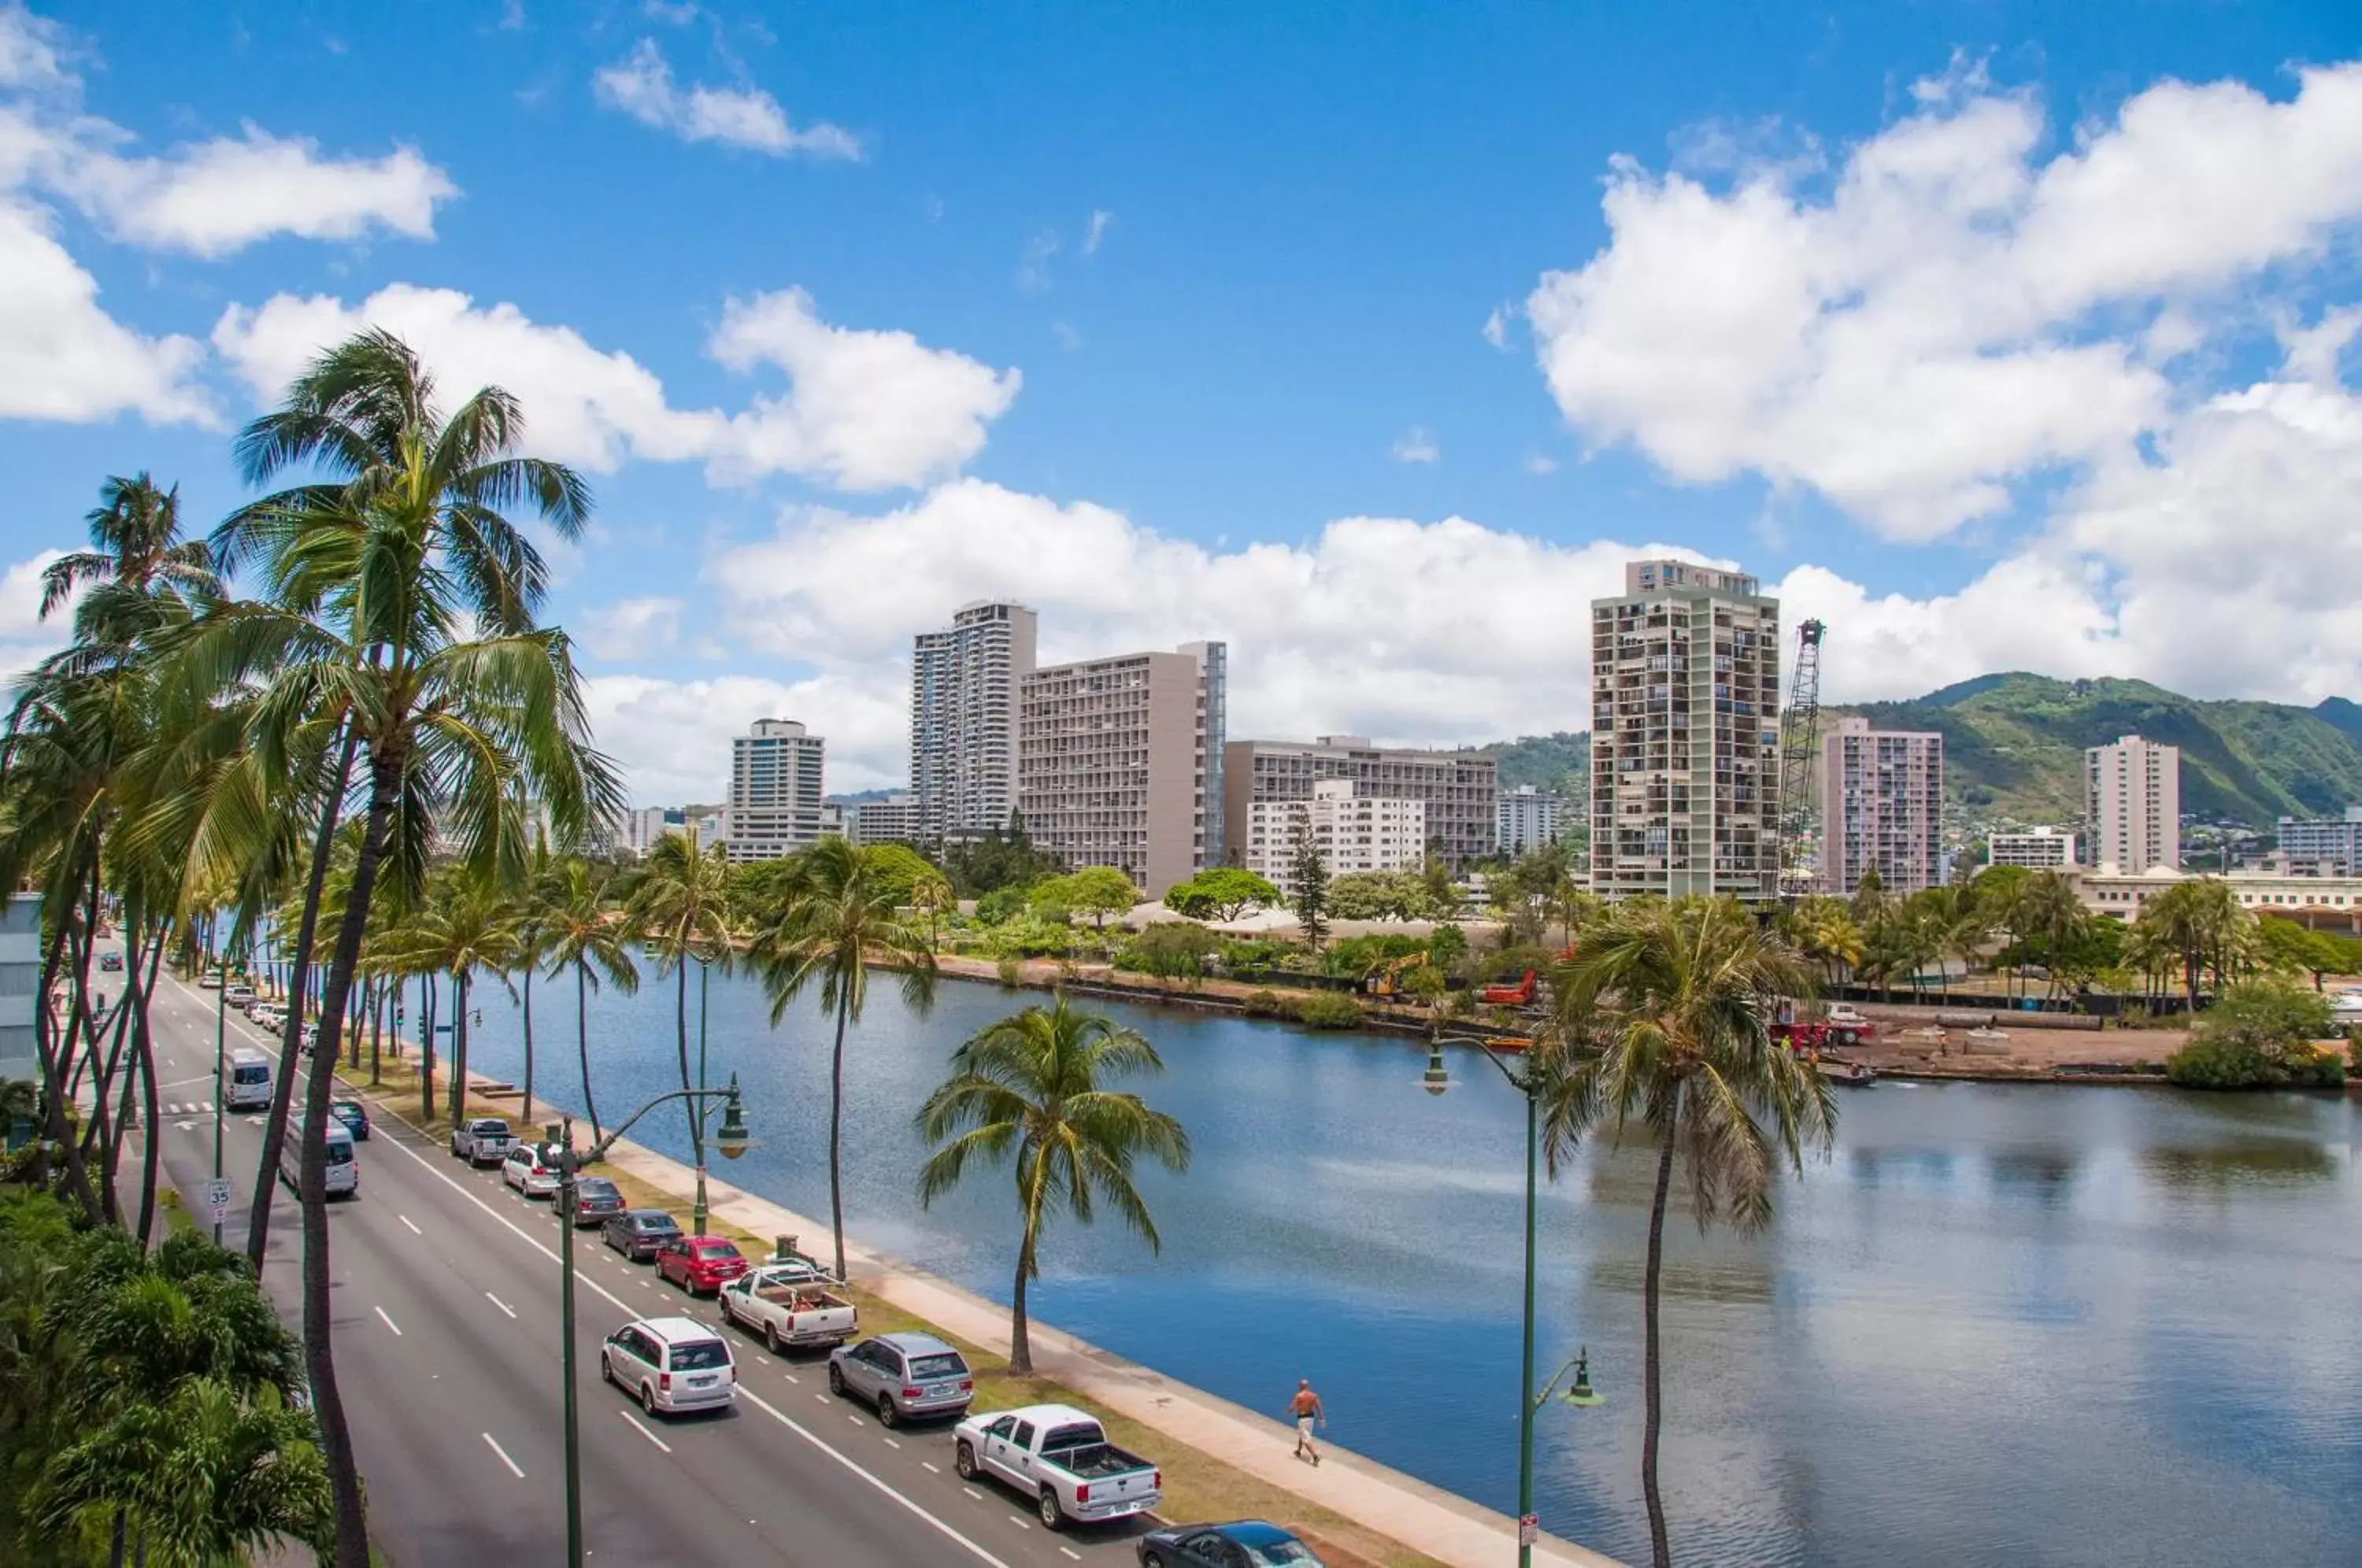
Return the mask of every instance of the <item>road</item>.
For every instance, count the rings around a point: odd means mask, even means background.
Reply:
[[[396,1568],[421,1568],[513,1551],[524,1562],[557,1562],[564,1543],[558,1234],[548,1207],[509,1192],[495,1171],[471,1172],[406,1123],[373,1110],[374,1136],[360,1145],[360,1198],[331,1209],[334,1317],[339,1383],[369,1493],[373,1536]],[[883,1430],[872,1416],[826,1393],[824,1361],[774,1358],[730,1330],[742,1385],[736,1408],[722,1414],[653,1420],[599,1378],[599,1345],[609,1331],[635,1318],[689,1313],[718,1327],[714,1307],[655,1282],[649,1267],[625,1263],[587,1231],[577,1234],[579,1397],[586,1544],[592,1558],[692,1563],[1044,1565],[1131,1562],[1139,1526],[1048,1533],[1012,1494],[957,1481],[944,1429]],[[194,1209],[212,1173],[215,995],[164,978],[156,999],[164,1167]],[[289,1322],[300,1322],[296,1206],[281,1189],[264,1281]],[[236,1193],[224,1240],[238,1246],[259,1144],[259,1114],[227,1117],[224,1169]],[[278,1047],[233,1011],[227,1046]]]

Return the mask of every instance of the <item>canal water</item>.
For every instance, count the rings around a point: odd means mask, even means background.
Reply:
[[[1665,1291],[1665,1489],[1677,1559],[1697,1564],[2321,1564],[2362,1562],[2362,1126],[2352,1100],[2308,1096],[2204,1097],[2153,1088],[1885,1083],[1843,1096],[1835,1156],[1782,1187],[1776,1221],[1752,1239],[1669,1224]],[[1275,1418],[1301,1375],[1325,1396],[1333,1440],[1505,1512],[1515,1506],[1522,1103],[1484,1062],[1458,1054],[1451,1093],[1421,1092],[1422,1049],[1407,1040],[1310,1033],[1271,1022],[1106,1005],[1157,1044],[1169,1070],[1142,1089],[1189,1129],[1196,1157],[1187,1176],[1144,1174],[1161,1253],[1110,1223],[1052,1230],[1032,1304],[1041,1320]],[[1545,1526],[1633,1562],[1648,1557],[1640,1492],[1640,1292],[1650,1165],[1643,1153],[1594,1150],[1543,1191],[1539,1359],[1545,1375],[1586,1344],[1605,1408],[1548,1405],[1539,1419],[1537,1497]],[[1018,1239],[1010,1179],[992,1175],[922,1211],[913,1192],[922,1152],[911,1121],[957,1041],[1041,994],[950,981],[921,1020],[880,980],[846,1050],[847,1225],[890,1253],[1005,1301]],[[800,1007],[775,1031],[756,985],[718,976],[711,984],[710,1075],[741,1077],[758,1145],[726,1176],[810,1215],[826,1216],[827,1028]],[[651,979],[635,997],[592,996],[590,1042],[602,1114],[677,1086],[672,983]],[[579,1110],[572,986],[535,985],[536,1092]],[[472,1052],[479,1069],[515,1077],[522,1066],[516,1009],[488,984]],[[686,1159],[684,1121],[668,1107],[634,1134]]]

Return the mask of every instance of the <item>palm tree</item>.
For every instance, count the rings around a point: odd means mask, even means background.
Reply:
[[[627,995],[636,991],[639,972],[633,957],[628,922],[606,897],[605,885],[584,861],[576,857],[561,865],[545,916],[546,974],[553,979],[571,968],[577,984],[578,1048],[584,1099],[594,1143],[602,1139],[587,1047],[587,994],[600,986],[602,974],[619,991]]]
[[[728,856],[719,842],[700,850],[688,834],[665,834],[650,850],[625,906],[634,935],[658,956],[658,975],[675,976],[678,1063],[682,1090],[695,1089],[689,1063],[686,997],[688,965],[692,959],[702,967],[728,963],[733,955]],[[706,1213],[702,1102],[688,1098],[683,1102],[695,1158],[697,1217]]]
[[[1062,996],[1049,1008],[1035,1006],[997,1021],[958,1047],[951,1057],[952,1076],[933,1091],[915,1119],[919,1132],[935,1147],[920,1173],[922,1206],[956,1187],[974,1163],[1013,1162],[1021,1232],[1012,1291],[1011,1373],[1031,1374],[1027,1286],[1039,1274],[1039,1244],[1044,1222],[1060,1211],[1088,1224],[1103,1202],[1155,1251],[1161,1241],[1132,1176],[1141,1155],[1152,1156],[1175,1173],[1186,1171],[1191,1152],[1187,1135],[1174,1117],[1150,1109],[1139,1096],[1104,1087],[1109,1080],[1131,1075],[1162,1073],[1164,1064],[1144,1037],[1098,1014],[1074,1012]]]
[[[1831,1090],[1809,1062],[1772,1042],[1767,1028],[1782,997],[1804,994],[1809,978],[1796,953],[1730,900],[1685,899],[1627,902],[1586,933],[1584,948],[1556,977],[1559,1067],[1546,1077],[1545,1134],[1553,1171],[1589,1136],[1605,1130],[1616,1143],[1635,1132],[1654,1141],[1657,1157],[1644,1278],[1644,1429],[1642,1476],[1656,1568],[1668,1568],[1672,1556],[1658,1471],[1661,1409],[1661,1297],[1664,1223],[1672,1174],[1681,1165],[1700,1231],[1721,1220],[1752,1231],[1772,1216],[1772,1184],[1780,1163],[1800,1170],[1805,1148],[1829,1146],[1836,1115]]]
[[[777,911],[767,911],[752,933],[752,955],[773,1003],[771,1020],[775,1028],[795,999],[816,988],[822,1010],[834,1013],[834,1042],[832,1055],[829,1155],[834,1262],[840,1278],[846,1268],[840,1170],[844,1042],[849,1022],[858,1021],[867,998],[868,966],[874,962],[896,973],[905,1004],[922,1015],[932,1008],[938,968],[924,933],[897,911],[891,890],[879,885],[870,858],[842,837],[828,837],[805,853],[801,887]]]
[[[533,1090],[535,1061],[532,1001],[532,986],[536,971],[547,955],[550,934],[550,906],[558,874],[544,841],[535,843],[533,871],[522,890],[510,901],[515,939],[515,961],[522,973],[523,1071],[521,1123],[529,1129],[535,1125]]]
[[[480,877],[462,872],[442,879],[409,921],[385,934],[381,945],[385,957],[417,970],[447,974],[452,977],[454,1002],[454,1052],[447,1089],[447,1116],[455,1124],[463,1117],[469,1076],[469,997],[477,970],[488,971],[513,994],[505,974],[521,961],[521,950],[514,908]],[[426,1115],[432,1115],[431,1088]]]
[[[180,538],[177,487],[160,491],[144,470],[132,480],[111,475],[101,487],[101,504],[85,517],[92,549],[61,556],[43,570],[39,618],[47,619],[85,585],[105,584],[143,599],[167,591],[194,600],[220,591],[209,547],[204,542]]]
[[[226,569],[259,569],[264,601],[226,607],[184,657],[202,681],[222,690],[261,684],[267,734],[285,722],[340,722],[356,739],[367,782],[363,832],[319,1004],[319,1043],[306,1092],[306,1123],[326,1120],[346,1005],[381,870],[407,891],[422,886],[430,840],[439,834],[480,874],[521,870],[524,848],[511,801],[524,795],[546,804],[559,837],[572,840],[620,809],[621,796],[605,761],[590,748],[580,690],[565,635],[535,623],[547,573],[537,551],[503,509],[528,504],[563,538],[578,537],[590,510],[587,487],[565,467],[512,454],[524,425],[515,399],[486,387],[446,416],[416,357],[395,337],[373,330],[330,349],[290,387],[285,406],[247,426],[237,447],[248,480],[261,485],[293,469],[319,477],[243,507],[215,532],[214,555]],[[312,1391],[336,1492],[337,1568],[365,1568],[370,1555],[363,1504],[333,1364],[324,1146],[307,1140],[298,1181],[304,1221],[304,1316]]]

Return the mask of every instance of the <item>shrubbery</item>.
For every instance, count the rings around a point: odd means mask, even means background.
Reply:
[[[1267,988],[1259,988],[1250,993],[1243,1000],[1242,1010],[1247,1016],[1275,1018],[1283,1016],[1286,1010],[1285,1003],[1277,992]]]
[[[1361,1027],[1366,1018],[1362,1004],[1352,997],[1326,993],[1312,993],[1294,999],[1292,1011],[1297,1021],[1308,1027],[1323,1029],[1348,1030]]]
[[[1201,924],[1186,922],[1156,922],[1122,946],[1114,959],[1115,967],[1167,979],[1195,979],[1206,974],[1208,959],[1223,946],[1220,937]]]
[[[2191,1043],[2166,1062],[2166,1074],[2174,1084],[2197,1088],[2336,1088],[2345,1082],[2346,1065],[2333,1049],[2319,1048],[2312,1043],[2332,1034],[2328,999],[2310,988],[2287,979],[2269,977],[2231,985],[2197,1023]]]

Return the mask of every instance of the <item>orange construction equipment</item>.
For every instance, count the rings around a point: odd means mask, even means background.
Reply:
[[[1523,1007],[1534,1001],[1538,985],[1537,971],[1529,969],[1518,983],[1491,985],[1482,988],[1479,998],[1480,1003],[1489,1006]]]

